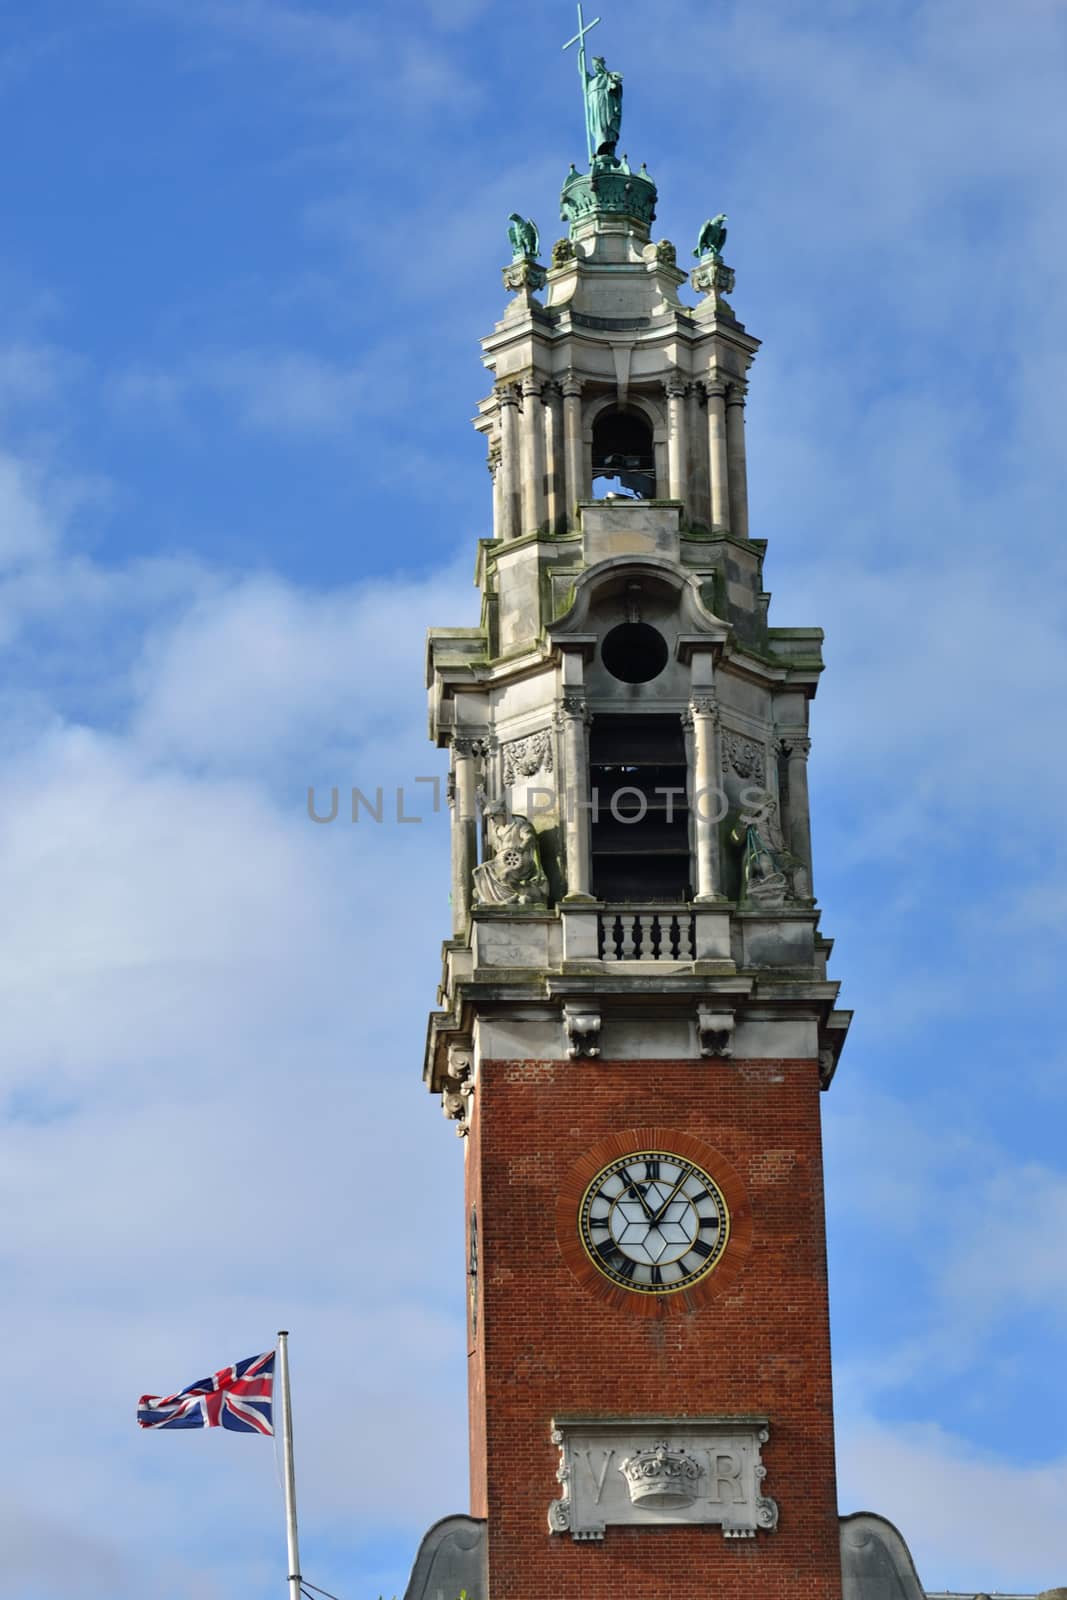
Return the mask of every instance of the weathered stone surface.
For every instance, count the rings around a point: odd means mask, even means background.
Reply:
[[[465,1515],[459,1514],[441,1519],[427,1531],[420,1544],[403,1600],[455,1600],[464,1590],[469,1600],[488,1600],[486,1537],[486,1521]]]
[[[895,1526],[886,1519],[871,1513],[857,1513],[840,1518],[843,1600],[925,1600],[924,1591],[905,1541]]]
[[[717,1525],[726,1538],[755,1538],[758,1531],[773,1533],[778,1523],[778,1506],[765,1492],[761,1447],[769,1438],[767,1420],[698,1418],[557,1421],[551,1437],[561,1452],[558,1476],[563,1492],[549,1507],[548,1522],[551,1533],[568,1533],[577,1541],[600,1540],[611,1525],[655,1527],[702,1524]]]

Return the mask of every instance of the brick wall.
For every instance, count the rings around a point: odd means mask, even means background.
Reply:
[[[680,1600],[704,1593],[718,1600],[800,1597],[837,1600],[840,1594],[817,1064],[813,1061],[482,1062],[470,1137],[467,1202],[477,1204],[480,1235],[480,1315],[470,1361],[472,1512],[488,1516],[491,1600],[619,1600]],[[640,1317],[579,1285],[557,1244],[556,1201],[570,1171],[597,1141],[626,1129],[650,1125],[687,1134],[720,1151],[743,1181],[752,1218],[751,1243],[736,1275],[724,1274],[691,1310]],[[608,1529],[603,1543],[582,1543],[547,1531],[547,1504],[559,1494],[550,1417],[580,1415],[767,1414],[766,1491],[780,1503],[780,1528],[751,1540],[724,1540],[718,1528]]]

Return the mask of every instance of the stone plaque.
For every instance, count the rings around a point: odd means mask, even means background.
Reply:
[[[570,1534],[576,1540],[602,1540],[608,1525],[645,1526],[711,1524],[720,1526],[725,1538],[754,1538],[757,1531],[774,1532],[779,1508],[765,1493],[761,1447],[770,1435],[766,1417],[689,1419],[555,1419],[551,1437],[561,1453],[557,1475],[563,1491],[548,1507],[549,1532]]]

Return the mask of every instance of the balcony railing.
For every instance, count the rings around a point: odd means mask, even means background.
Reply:
[[[695,959],[695,942],[694,919],[691,912],[667,909],[636,912],[628,908],[615,911],[608,909],[598,915],[599,956],[604,962],[627,961],[652,961],[685,962]]]

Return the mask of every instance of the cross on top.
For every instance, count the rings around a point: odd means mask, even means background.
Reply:
[[[593,144],[587,109],[587,81],[585,37],[601,20],[599,16],[593,19],[587,26],[584,22],[582,5],[580,0],[577,5],[578,23],[578,32],[561,47],[565,50],[578,42],[578,65],[583,98],[583,109],[585,113],[588,153],[591,166],[593,158]]]

